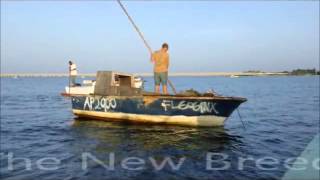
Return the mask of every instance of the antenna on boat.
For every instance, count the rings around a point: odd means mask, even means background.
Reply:
[[[69,75],[68,80],[69,78],[69,86],[68,90],[69,96],[71,96],[70,91],[71,86],[70,83],[71,85],[70,74],[71,74],[70,67],[68,67],[69,71],[68,77]]]
[[[120,0],[117,0],[118,3],[126,15],[136,31],[137,31],[138,34],[142,40],[144,44],[148,50],[151,55],[152,53],[153,52],[151,48],[145,39],[142,33],[134,22],[133,20],[127,11],[124,6],[121,2]],[[176,94],[176,90],[173,85],[171,81],[168,78],[168,82],[174,93],[175,94]]]

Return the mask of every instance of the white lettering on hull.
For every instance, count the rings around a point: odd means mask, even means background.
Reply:
[[[208,113],[212,113],[219,114],[219,113],[216,108],[216,103],[214,102],[202,101],[185,101],[183,100],[176,103],[173,102],[175,101],[169,100],[162,100],[161,106],[163,107],[164,111],[173,110],[180,110],[182,111],[187,110],[191,110],[195,112],[199,112],[202,114]],[[91,97],[86,97],[86,99],[84,103],[83,109],[89,109],[90,111],[95,110],[104,110],[105,113],[109,110],[114,109],[117,107],[117,103],[115,99],[116,98],[108,97],[97,98]]]
[[[212,102],[197,102],[199,101],[193,102],[181,101],[177,104],[173,104],[175,103],[171,100],[163,100],[161,104],[161,105],[164,109],[166,111],[170,108],[173,110],[177,109],[180,110],[192,110],[196,112],[205,113],[210,113],[214,112],[215,114],[219,114],[219,112],[215,109],[216,103]]]
[[[115,98],[107,97],[108,98],[103,97],[99,99],[95,99],[94,97],[86,97],[86,98],[83,109],[89,108],[87,109],[92,110],[99,110],[103,109],[106,112],[111,109],[115,109],[117,106],[117,104]]]

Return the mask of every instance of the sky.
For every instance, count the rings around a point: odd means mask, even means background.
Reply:
[[[122,1],[132,17],[143,33],[153,50],[158,50],[163,42],[167,42],[169,46],[170,62],[170,72],[227,72],[257,70],[274,72],[299,68],[319,68],[319,1],[172,1]],[[93,73],[99,70],[112,70],[124,72],[152,72],[153,66],[150,62],[149,53],[118,4],[114,1],[1,1],[1,73],[62,73],[67,71],[68,67],[67,62],[72,59],[77,65],[80,73]]]

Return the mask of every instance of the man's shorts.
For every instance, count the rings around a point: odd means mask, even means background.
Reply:
[[[156,86],[160,85],[161,82],[162,86],[166,86],[167,85],[168,73],[169,72],[154,72],[154,77],[155,85],[158,85]]]

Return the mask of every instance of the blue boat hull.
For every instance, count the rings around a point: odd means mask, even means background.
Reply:
[[[106,96],[88,95],[86,96],[72,96],[72,104],[73,112],[76,116],[83,117],[89,117],[94,119],[111,120],[126,120],[134,122],[160,123],[169,124],[174,124],[196,126],[220,126],[224,124],[225,119],[231,115],[232,113],[245,99],[241,98],[223,97],[187,97],[165,96],[132,96],[128,97],[122,96]]]

